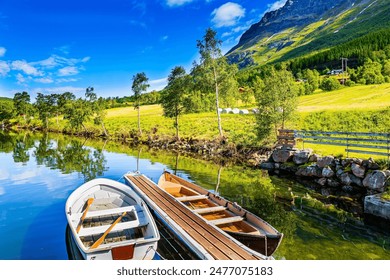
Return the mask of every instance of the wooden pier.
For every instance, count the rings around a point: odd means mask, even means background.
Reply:
[[[149,205],[152,209],[156,211],[153,207],[157,207],[165,213],[169,218],[173,222],[184,231],[185,234],[206,252],[207,252],[203,258],[219,260],[257,260],[261,259],[260,257],[247,251],[221,231],[208,224],[199,216],[194,213],[181,203],[177,201],[167,193],[161,189],[153,182],[143,175],[135,174],[128,174],[124,176],[126,180],[138,188],[147,197],[146,202],[149,200],[153,202],[153,206]]]

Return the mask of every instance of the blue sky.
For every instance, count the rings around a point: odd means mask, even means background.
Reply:
[[[182,66],[189,71],[194,60],[198,60],[197,40],[202,39],[206,29],[210,27],[216,30],[219,38],[223,41],[222,49],[224,53],[237,43],[240,35],[254,23],[259,21],[267,10],[279,8],[287,0],[234,0],[230,1],[208,0],[152,0],[146,1],[124,0],[96,1],[84,0],[0,0],[0,96],[12,97],[17,92],[28,91],[34,99],[37,92],[45,93],[61,93],[68,91],[82,97],[87,87],[93,86],[98,96],[127,96],[132,94],[131,90],[132,76],[139,72],[145,72],[151,85],[150,89],[162,89],[166,83],[166,78],[173,67]]]

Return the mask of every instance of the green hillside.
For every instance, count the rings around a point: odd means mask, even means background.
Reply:
[[[325,111],[335,112],[336,111],[347,111],[358,110],[367,111],[384,109],[390,106],[390,84],[387,84],[364,86],[347,87],[340,90],[305,96],[301,96],[300,98],[298,110],[301,113],[307,113]]]
[[[330,12],[316,21],[304,26],[289,27],[279,32],[268,35],[258,36],[262,39],[253,39],[251,44],[245,44],[228,55],[232,57],[239,54],[246,59],[251,56],[255,64],[260,65],[285,61],[304,56],[312,55],[332,48],[377,31],[389,28],[390,24],[390,6],[388,0],[367,0],[365,1],[358,1],[348,9],[341,11],[336,17]],[[348,57],[348,47],[351,45],[346,45],[342,57]],[[299,19],[299,14],[295,16]],[[283,18],[279,20],[283,21]]]

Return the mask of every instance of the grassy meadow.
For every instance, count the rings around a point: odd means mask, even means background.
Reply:
[[[179,131],[180,137],[198,139],[213,139],[218,137],[218,132],[216,120],[216,113],[211,112],[205,113],[195,113],[182,115],[179,120]],[[222,122],[225,134],[232,142],[249,145],[255,143],[256,137],[254,129],[255,123],[255,119],[254,115],[244,115],[222,114]],[[140,108],[141,120],[141,125],[142,131],[146,134],[153,134],[154,130],[159,136],[166,137],[171,137],[175,135],[174,120],[163,116],[163,111],[161,105],[147,105]],[[127,133],[137,130],[137,111],[132,107],[118,108],[107,110],[106,122],[106,126],[109,132],[114,132],[118,134]]]

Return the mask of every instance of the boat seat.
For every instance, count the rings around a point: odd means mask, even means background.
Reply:
[[[89,218],[102,216],[116,214],[122,214],[123,212],[127,212],[136,211],[136,208],[133,206],[129,206],[125,207],[121,207],[108,209],[93,211],[89,211],[86,216],[86,218]]]
[[[188,196],[180,197],[176,198],[177,200],[182,202],[189,201],[199,200],[209,198],[205,195],[197,195],[193,196]]]
[[[104,233],[111,225],[107,225],[100,226],[85,228],[81,228],[80,232],[78,233],[79,237],[95,235]],[[112,230],[112,232],[119,231],[132,228],[136,228],[146,226],[149,224],[147,223],[141,223],[137,218],[137,220],[126,222],[119,223],[115,225],[115,226]]]
[[[232,217],[224,218],[213,220],[209,220],[208,222],[214,225],[220,225],[230,223],[243,221],[244,219],[243,217],[239,216],[234,216]]]
[[[210,213],[220,211],[226,210],[226,207],[222,206],[216,206],[214,207],[201,208],[195,209],[192,211],[199,214],[203,214]]]

